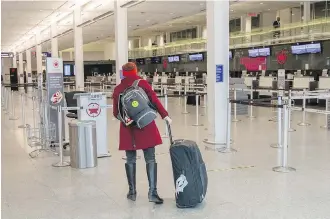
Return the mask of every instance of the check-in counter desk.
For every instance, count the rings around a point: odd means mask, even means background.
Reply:
[[[311,90],[311,91],[316,89],[317,87],[317,83],[314,78],[315,77],[305,76],[295,76],[293,82],[293,84],[292,89],[295,90],[303,90],[303,89],[307,90]],[[315,105],[317,102],[317,100],[308,100],[307,98],[307,104],[311,104]],[[295,100],[295,105],[302,105],[302,100]]]
[[[248,87],[252,87],[253,85],[253,81],[256,81],[258,79],[255,77],[244,77],[244,84]]]
[[[276,87],[274,87],[274,81],[275,81],[274,77],[270,76],[261,76],[259,79],[259,83],[257,88],[274,89],[276,89]],[[272,96],[272,94],[267,91],[261,91],[259,92],[258,93],[258,98],[268,98]]]
[[[330,90],[330,77],[321,77],[323,76],[319,77],[318,88],[318,89],[323,90]],[[326,100],[322,100],[322,99],[318,101],[318,105],[322,107],[324,107],[326,104]]]

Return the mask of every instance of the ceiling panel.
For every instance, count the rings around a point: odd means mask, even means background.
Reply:
[[[58,26],[58,32],[61,33],[73,28],[73,18],[72,11],[74,7],[73,1],[57,1],[45,0],[43,1],[2,1],[2,9],[1,13],[2,19],[2,26],[1,41],[3,48],[8,48],[20,40],[27,40],[35,35],[31,30],[38,25],[40,26],[39,30],[45,30],[42,34],[42,39],[46,41],[50,36],[49,26],[53,19],[60,19]],[[205,8],[206,8],[205,1],[152,1],[150,0],[136,5],[128,9],[128,33],[130,37],[136,37],[150,35],[155,35],[167,31],[176,31],[200,25],[206,25]],[[251,12],[259,13],[265,11],[274,11],[290,7],[299,6],[300,2],[294,1],[289,2],[283,1],[265,1],[263,2],[249,1],[232,2],[230,8],[230,15],[232,18],[241,16]],[[114,38],[114,16],[111,16],[83,28],[83,42],[87,43],[111,37]],[[94,1],[80,0],[88,3],[83,6],[82,11],[82,18],[83,22],[90,20],[114,9],[113,1],[107,0],[92,0]],[[73,47],[73,33],[60,37],[59,42],[60,49],[64,49]],[[44,46],[49,49],[50,45],[48,41]]]

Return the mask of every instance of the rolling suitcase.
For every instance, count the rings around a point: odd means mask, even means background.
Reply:
[[[174,181],[175,189],[176,206],[179,208],[191,208],[202,202],[204,199],[207,191],[208,179],[206,169],[206,167],[199,149],[196,142],[182,139],[173,141],[170,125],[166,121],[168,130],[170,142],[171,142],[170,151],[170,155],[172,163]]]

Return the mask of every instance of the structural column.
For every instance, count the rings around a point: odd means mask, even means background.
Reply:
[[[75,71],[75,76],[76,90],[84,90],[84,69],[83,48],[83,38],[82,27],[78,27],[79,24],[81,24],[81,6],[77,5],[75,8],[74,13],[74,23],[73,21],[74,27],[74,51]]]
[[[122,65],[124,65],[128,60],[128,44],[127,23],[127,8],[124,8],[120,7],[120,1],[116,0],[114,3],[115,13],[115,33],[116,55],[116,84],[120,84],[120,77],[122,69]]]
[[[15,50],[13,53],[14,54],[13,59],[12,66],[13,68],[17,68],[17,54]]]
[[[58,50],[58,46],[57,29],[57,24],[55,21],[53,24],[52,22],[51,29],[51,53],[52,57],[57,58],[59,57]]]
[[[157,45],[160,47],[164,46],[164,34],[163,34],[159,35],[159,36],[158,40]]]
[[[311,3],[309,2],[303,2],[303,13],[304,23],[306,23],[310,21],[311,19],[311,12],[310,14],[311,10]]]
[[[37,66],[38,82],[40,79],[42,83],[43,80],[43,76],[42,72],[43,74],[42,65],[42,52],[41,39],[40,34],[39,32],[36,36],[36,62]]]
[[[207,79],[208,117],[208,128],[209,134],[208,138],[205,142],[210,144],[219,145],[231,144],[227,140],[227,131],[227,124],[230,120],[228,112],[229,84],[229,5],[229,0],[224,0],[222,1],[207,1],[207,49],[208,53],[207,64],[207,69],[208,75]]]
[[[252,29],[252,21],[250,16],[244,15],[245,16],[241,16],[241,32],[247,34],[247,36],[246,37],[246,41],[249,42],[251,41],[251,36],[249,35],[248,34],[250,34]]]
[[[19,55],[18,73],[19,75],[19,84],[24,84],[24,77],[23,62],[23,52],[20,52]],[[24,89],[24,87],[19,87],[19,91],[20,90]]]
[[[32,50],[28,49],[26,51],[26,75],[27,83],[32,83],[32,73],[31,60],[32,62],[31,57],[31,51]],[[28,92],[32,91],[32,87],[30,86],[28,86],[27,89]]]

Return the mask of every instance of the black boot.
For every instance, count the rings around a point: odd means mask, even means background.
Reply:
[[[146,169],[149,183],[149,192],[148,194],[149,202],[153,202],[157,204],[163,204],[163,199],[158,196],[157,189],[157,163],[149,163],[146,165]]]
[[[127,195],[127,198],[133,201],[137,200],[136,199],[136,165],[135,163],[133,164],[125,164],[126,173],[129,187],[129,191]]]

